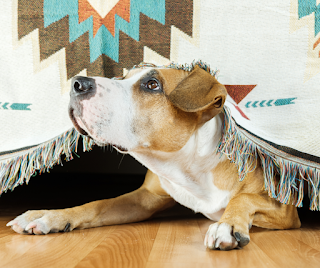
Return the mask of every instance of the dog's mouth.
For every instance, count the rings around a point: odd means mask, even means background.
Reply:
[[[103,147],[110,146],[114,148],[121,153],[125,154],[128,153],[128,149],[119,145],[114,144],[110,143],[102,143],[98,141],[94,140],[95,144],[98,146]]]
[[[128,151],[128,149],[122,146],[116,144],[108,143],[102,143],[98,141],[97,141],[90,136],[85,130],[80,127],[74,115],[74,110],[72,109],[69,110],[69,115],[72,122],[75,128],[80,134],[88,137],[94,140],[95,144],[101,147],[107,146],[109,145],[116,149],[118,151],[122,153],[127,153]]]
[[[118,145],[110,144],[111,146],[117,150],[122,153],[127,153],[128,151],[128,149]]]
[[[77,122],[77,121],[74,115],[74,110],[72,109],[69,110],[69,115],[72,122],[76,130],[82,135],[90,137],[86,131],[81,128]]]

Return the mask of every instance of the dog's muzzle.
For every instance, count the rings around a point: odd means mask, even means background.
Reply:
[[[81,118],[83,110],[82,106],[80,103],[81,100],[88,99],[95,95],[96,91],[96,84],[94,79],[93,78],[78,76],[72,79],[71,84],[70,98],[69,109],[69,116],[75,127],[82,135],[84,135],[88,136],[88,133],[80,127],[75,117],[76,116],[80,117]]]

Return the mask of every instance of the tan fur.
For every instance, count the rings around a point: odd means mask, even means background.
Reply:
[[[231,199],[222,217],[219,222],[227,223],[234,227],[234,232],[238,232],[244,234],[249,234],[249,230],[248,226],[254,225],[259,227],[279,229],[299,228],[301,224],[296,208],[291,205],[285,205],[280,203],[274,199],[270,198],[264,189],[264,183],[263,172],[259,163],[257,165],[254,171],[249,173],[244,179],[243,181],[239,181],[239,178],[236,166],[228,160],[220,163],[211,171],[214,175],[215,179],[214,183],[218,188],[231,191]]]
[[[164,94],[151,94],[140,89],[141,84],[140,80],[133,86],[133,97],[136,101],[139,113],[136,116],[134,127],[142,137],[141,144],[150,144],[149,148],[155,150],[160,150],[164,152],[168,152],[177,151],[183,147],[195,130],[218,113],[221,109],[220,106],[217,110],[213,105],[211,109],[207,103],[204,110],[201,106],[193,112],[186,112],[175,106],[168,98],[179,86],[182,82],[186,82],[194,92],[191,94],[195,100],[202,98],[196,92],[195,87],[200,87],[199,85],[205,84],[206,76],[210,77],[210,82],[206,84],[217,87],[218,93],[213,90],[214,94],[207,94],[206,97],[219,94],[225,94],[225,89],[220,89],[220,84],[210,75],[201,69],[197,68],[190,74],[184,70],[166,69],[161,69],[157,70],[158,74],[156,77],[162,82],[163,86]],[[186,77],[200,71],[199,81],[192,85],[192,81],[186,80]],[[133,69],[134,74],[138,73],[137,69]],[[223,97],[222,106],[226,98]],[[131,72],[129,72],[128,77],[131,77]],[[166,120],[161,119],[166,118]]]
[[[182,80],[188,76],[188,72],[182,70],[168,69],[158,69],[159,72],[163,78],[164,90],[166,95],[170,95],[170,94],[177,86]]]
[[[190,72],[188,76],[180,82],[177,86],[168,96],[169,99],[175,106],[184,111],[191,112],[197,112],[210,109],[212,115],[207,121],[212,118],[220,112],[222,108],[226,98],[227,94],[225,87],[217,81],[215,77],[211,76],[209,73],[202,69],[198,66],[195,66],[194,70]]]
[[[46,221],[52,223],[52,226],[50,226],[51,232],[57,232],[65,229],[66,225],[69,224],[68,231],[70,231],[76,228],[80,229],[111,225],[121,224],[141,221],[151,217],[157,212],[164,210],[174,205],[175,201],[161,188],[158,177],[150,171],[148,171],[143,184],[140,188],[134,191],[115,198],[90,202],[81,206],[71,208],[55,210],[38,210],[26,212],[25,220],[29,222],[44,216]],[[14,225],[11,227],[17,232],[23,234],[26,232],[20,226]],[[28,233],[41,234],[43,233],[34,228]]]
[[[197,113],[187,113],[175,107],[167,98],[165,94],[154,94],[140,90],[140,80],[133,87],[133,97],[139,113],[135,115],[135,119],[134,126],[135,130],[139,131],[139,135],[141,140],[141,145],[148,143],[151,150],[159,150],[167,152],[177,151],[183,147],[196,128],[199,117]],[[177,85],[185,76],[185,72],[183,71],[175,70],[169,77],[167,70],[161,70],[157,78],[164,81],[164,90],[166,94],[171,91],[173,86]],[[174,85],[167,86],[169,81]],[[161,120],[164,118],[169,120]]]

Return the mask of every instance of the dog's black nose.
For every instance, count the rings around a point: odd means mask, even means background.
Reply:
[[[77,76],[79,77],[74,77],[72,81],[72,89],[77,93],[87,93],[87,92],[95,90],[96,86],[95,81],[93,78],[85,77]]]

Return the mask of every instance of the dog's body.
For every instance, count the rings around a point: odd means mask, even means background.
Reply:
[[[79,132],[92,138],[99,145],[111,144],[122,153],[129,153],[149,169],[143,185],[135,191],[113,199],[92,202],[82,206],[61,210],[52,210],[28,211],[7,224],[19,233],[44,234],[51,232],[134,222],[148,219],[157,212],[170,207],[177,201],[183,205],[203,214],[213,221],[219,221],[210,226],[205,239],[205,245],[209,248],[231,249],[240,246],[245,246],[249,241],[249,230],[252,224],[261,227],[281,229],[300,227],[300,221],[295,207],[284,205],[269,197],[263,189],[264,185],[263,172],[258,162],[255,171],[248,174],[242,182],[239,181],[237,169],[227,158],[216,153],[216,148],[221,137],[221,128],[224,114],[220,113],[226,97],[225,89],[217,80],[204,70],[197,67],[190,73],[182,70],[149,68],[132,69],[123,80],[112,80],[105,78],[92,78],[78,77],[74,79],[70,103],[70,116]]]

